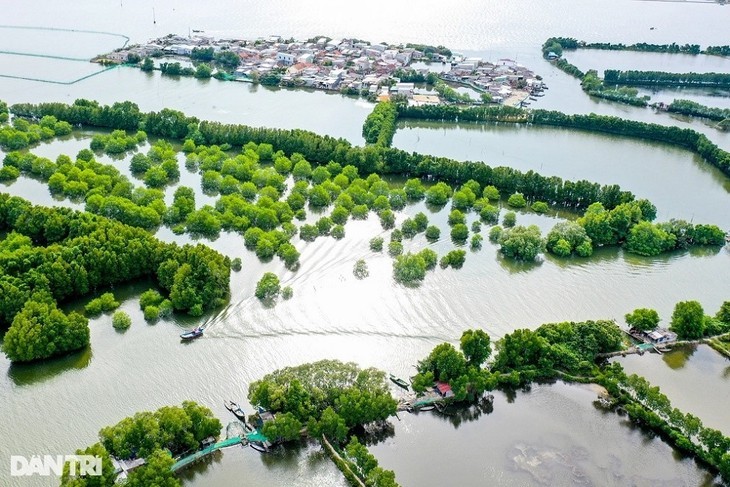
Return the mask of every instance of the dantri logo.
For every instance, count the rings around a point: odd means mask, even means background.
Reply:
[[[100,476],[102,473],[102,462],[101,457],[89,455],[34,455],[29,458],[24,456],[12,455],[10,464],[11,476],[51,476],[52,473],[58,476],[62,475],[64,465],[68,462],[70,476]]]

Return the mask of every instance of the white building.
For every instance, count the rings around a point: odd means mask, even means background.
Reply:
[[[291,66],[292,65],[296,62],[296,58],[294,54],[292,54],[285,52],[278,52],[276,56],[276,61],[282,63],[287,66]]]

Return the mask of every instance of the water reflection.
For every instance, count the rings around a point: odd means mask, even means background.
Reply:
[[[673,370],[678,370],[684,368],[688,361],[697,350],[697,345],[688,345],[680,347],[675,347],[672,351],[662,354],[662,361]]]
[[[16,386],[27,386],[40,384],[61,374],[68,371],[85,369],[92,361],[93,352],[90,346],[80,351],[68,355],[39,362],[23,364],[21,363],[14,363],[10,364],[7,370],[7,374]]]

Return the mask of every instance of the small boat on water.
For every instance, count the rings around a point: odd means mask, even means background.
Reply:
[[[245,413],[242,409],[241,407],[234,403],[235,407],[235,408],[231,411],[237,418],[245,423],[246,419],[246,417]]]
[[[252,448],[262,453],[268,453],[269,449],[265,446],[258,442],[252,442],[248,445]]]
[[[245,423],[246,421],[246,416],[243,410],[238,404],[234,402],[229,400],[225,400],[224,405],[228,411],[232,413],[240,420]]]
[[[191,340],[199,337],[203,335],[203,330],[201,327],[197,327],[192,330],[187,331],[181,334],[180,337],[183,340]]]
[[[422,407],[418,409],[419,412],[430,411],[436,408],[435,407],[435,406],[431,404],[432,405],[427,405]]]
[[[530,96],[529,99],[533,101],[537,101],[537,98],[533,97],[535,96]]]
[[[401,387],[407,390],[409,387],[409,383],[404,380],[395,376],[392,374],[390,374],[389,379],[394,383],[400,387]]]

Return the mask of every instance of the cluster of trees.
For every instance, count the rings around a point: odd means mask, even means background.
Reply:
[[[408,43],[405,47],[414,49],[423,53],[424,57],[428,59],[432,59],[435,54],[449,58],[452,56],[452,51],[446,47],[441,45],[437,46],[433,46],[424,44],[420,44]]]
[[[624,86],[614,88],[606,86],[605,82],[599,78],[596,70],[590,70],[583,75],[581,84],[583,91],[590,95],[635,106],[643,107],[647,106],[650,97],[645,95],[640,97],[636,88]]]
[[[294,367],[288,367],[274,372],[250,384],[248,398],[250,402],[276,414],[279,422],[266,422],[262,432],[268,439],[295,439],[304,425],[312,436],[324,436],[339,443],[344,442],[350,429],[358,425],[385,420],[396,412],[397,403],[388,390],[384,372],[372,368],[361,369],[354,364],[330,360],[325,360]]]
[[[673,73],[657,71],[646,71],[630,70],[626,71],[609,69],[604,71],[604,83],[609,84],[642,85],[664,85],[698,87],[730,87],[730,74],[724,73]]]
[[[588,321],[584,322],[567,322],[542,325],[535,330],[519,329],[505,336],[496,343],[497,352],[492,370],[503,375],[499,380],[507,384],[518,385],[541,379],[551,379],[559,376],[561,372],[579,375],[593,375],[596,371],[594,362],[598,354],[621,350],[623,345],[623,333],[614,321]]]
[[[557,111],[533,110],[530,114],[529,122],[541,125],[551,125],[590,131],[611,133],[634,138],[660,141],[668,144],[686,148],[694,152],[725,173],[730,175],[730,154],[719,147],[708,139],[705,135],[691,129],[628,120],[617,117],[592,114],[586,115],[568,115]]]
[[[7,124],[8,117],[7,106],[4,102],[0,102],[3,103],[5,111],[0,111],[0,148],[11,151],[22,149],[35,144],[43,140],[49,140],[57,136],[61,136],[70,134],[72,130],[72,125],[65,121],[58,121],[55,117],[49,116],[42,117],[37,123],[31,123],[25,119],[19,118],[14,119],[12,125]]]
[[[575,254],[582,257],[587,257],[592,255],[593,249],[592,240],[587,234],[585,228],[577,223],[570,221],[566,221],[557,223],[548,234],[545,243],[547,251],[559,257],[566,257]]]
[[[701,104],[690,100],[676,99],[667,106],[667,110],[671,112],[694,116],[702,117],[717,121],[721,121],[726,119],[730,119],[730,109],[710,107]]]
[[[624,245],[627,251],[640,255],[653,256],[669,251],[701,245],[725,245],[725,233],[716,225],[694,224],[681,220],[673,220],[657,224],[651,223],[656,214],[656,208],[646,200],[640,200],[622,204],[610,210],[606,210],[600,203],[593,203],[576,223],[584,228],[586,235],[594,246]]]
[[[88,330],[85,320],[79,320],[72,312],[66,321],[57,317],[55,303],[96,292],[100,289],[142,277],[151,277],[168,293],[174,309],[198,316],[206,309],[219,306],[229,293],[229,259],[202,245],[181,247],[161,242],[146,232],[105,218],[64,208],[46,208],[32,205],[23,199],[0,193],[0,231],[8,231],[12,237],[4,240],[0,252],[0,325],[11,325],[5,337],[4,351],[12,361],[24,361],[48,357],[83,347],[88,343]],[[29,302],[39,305],[20,313]],[[36,331],[32,333],[27,332],[29,325]],[[106,299],[99,308],[105,309]]]
[[[659,387],[653,386],[645,379],[634,374],[627,376],[619,363],[615,362],[605,368],[599,381],[621,404],[632,420],[660,433],[682,451],[698,458],[718,471],[725,481],[730,481],[730,439],[721,432],[703,425],[700,419],[693,415],[674,408],[668,398],[660,391]]]
[[[552,37],[544,42],[542,49],[544,57],[551,51],[561,56],[563,50],[590,49],[604,50],[627,51],[652,52],[659,53],[675,53],[698,54],[702,53],[700,45],[694,44],[688,44],[680,45],[676,43],[666,44],[638,43],[630,44],[603,42],[594,42],[590,43],[573,38],[559,37]],[[712,46],[704,52],[708,53]]]
[[[397,487],[400,485],[396,482],[394,472],[390,470],[385,470],[379,467],[377,459],[368,451],[367,447],[359,442],[356,436],[353,435],[344,449],[345,455],[351,468],[358,472],[360,478],[364,480],[366,485],[374,487]]]
[[[610,50],[619,51],[632,51],[662,53],[683,53],[696,55],[702,53],[700,45],[696,44],[688,44],[680,45],[676,43],[666,44],[636,43],[627,45],[622,43],[614,43],[596,42],[590,43],[580,42],[578,47],[586,49]]]
[[[730,45],[724,45],[720,46],[709,46],[705,49],[704,53],[709,55],[726,56],[730,56]]]
[[[676,304],[671,318],[670,329],[676,333],[679,339],[688,340],[695,340],[707,336],[713,336],[723,334],[730,332],[730,301],[724,302],[722,306],[715,316],[706,315],[702,306],[698,301],[684,301]]]
[[[177,152],[170,143],[164,140],[157,140],[150,148],[147,154],[138,153],[133,156],[130,162],[130,167],[131,171],[135,176],[143,178],[145,185],[151,188],[162,188],[167,185],[175,182],[179,179],[180,175],[177,158]]]
[[[545,242],[538,227],[534,224],[527,227],[517,226],[504,230],[499,239],[500,251],[505,256],[517,260],[528,261],[532,261],[545,249]]]
[[[126,131],[122,130],[115,130],[108,134],[98,134],[93,136],[90,145],[91,150],[99,152],[104,152],[108,154],[119,154],[137,148],[137,146],[147,140],[147,136],[145,132],[139,131],[134,135],[128,135]]]
[[[115,425],[103,428],[99,433],[100,442],[76,453],[102,457],[102,475],[98,477],[93,476],[83,477],[70,475],[69,464],[65,466],[61,482],[61,487],[112,487],[115,483],[115,470],[111,461],[111,457],[122,459],[145,458],[145,464],[129,472],[125,485],[132,487],[145,487],[153,485],[168,487],[178,487],[182,484],[174,475],[171,468],[174,463],[172,456],[200,448],[202,440],[210,437],[217,438],[220,434],[222,424],[208,408],[191,401],[184,401],[181,406],[165,406],[153,412],[141,412],[126,418]]]
[[[409,252],[406,254],[396,256],[393,262],[393,274],[395,281],[404,284],[414,284],[423,280],[427,270],[434,269],[438,261],[438,257],[435,251],[429,248],[426,248],[414,254]]]
[[[398,110],[395,103],[388,101],[378,103],[371,113],[367,116],[363,126],[362,134],[367,143],[388,147],[391,145],[394,134],[396,130],[396,120],[398,116]]]
[[[451,386],[454,396],[454,400],[458,402],[472,400],[482,395],[485,391],[494,389],[496,385],[496,378],[486,369],[482,367],[491,354],[491,341],[489,335],[481,329],[465,330],[460,339],[460,347],[458,351],[451,343],[443,343],[435,347],[428,356],[418,363],[418,373],[412,379],[413,390],[417,392],[423,392],[432,387],[435,381],[448,382]]]
[[[634,197],[629,193],[623,192],[616,186],[603,186],[585,181],[571,182],[555,177],[546,177],[532,171],[523,172],[503,167],[493,168],[479,162],[459,162],[446,158],[437,158],[390,148],[371,146],[354,148],[347,141],[327,136],[320,136],[307,131],[258,128],[209,122],[186,116],[180,112],[167,109],[142,116],[136,106],[128,107],[129,117],[122,117],[123,108],[116,104],[111,107],[89,106],[95,103],[78,99],[73,105],[54,103],[12,105],[12,110],[17,116],[36,117],[48,114],[75,123],[116,128],[114,121],[137,120],[134,129],[142,128],[150,135],[181,140],[189,137],[195,144],[242,146],[249,142],[270,144],[286,154],[298,153],[312,163],[326,164],[331,161],[339,161],[343,165],[352,165],[365,175],[374,172],[401,174],[416,177],[426,177],[457,184],[473,179],[484,185],[493,185],[506,193],[521,192],[529,199],[534,198],[562,206],[585,207],[592,202],[600,201],[609,208]],[[558,114],[575,124],[573,117],[555,112],[547,112],[536,118],[533,112],[529,112],[528,121],[543,120],[548,124],[559,124]],[[705,137],[708,153],[719,149]],[[727,164],[730,168],[730,154]]]
[[[434,89],[445,101],[453,103],[472,103],[473,101],[468,93],[460,93],[454,89],[445,82],[437,78],[434,83]]]
[[[420,71],[413,69],[399,68],[394,71],[392,76],[399,79],[402,82],[425,83],[431,85],[435,84],[438,79],[438,75],[434,72],[430,71],[426,74]]]

